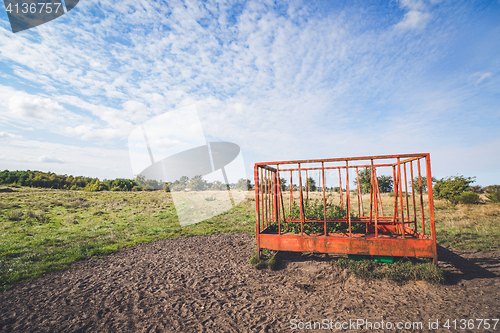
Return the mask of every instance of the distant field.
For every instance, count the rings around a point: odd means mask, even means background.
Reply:
[[[218,216],[190,226],[180,227],[170,194],[163,191],[147,192],[91,192],[5,187],[0,190],[0,289],[8,288],[12,283],[21,279],[35,277],[52,270],[70,267],[74,261],[87,257],[104,255],[141,243],[147,243],[158,239],[222,233],[244,233],[255,235],[255,214],[252,191],[247,198],[234,208]],[[443,201],[435,200],[435,211],[438,244],[481,250],[492,250],[500,248],[500,208],[498,204],[487,203],[467,206],[461,205],[453,206]],[[208,201],[213,199],[215,192],[207,191],[203,193]],[[387,193],[382,196],[384,204],[394,200]],[[338,194],[333,194],[333,201],[339,200]],[[319,193],[312,193],[311,198],[319,197]],[[358,205],[352,197],[353,205]],[[358,211],[356,207],[351,211]]]

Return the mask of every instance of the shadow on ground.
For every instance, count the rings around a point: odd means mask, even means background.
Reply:
[[[500,270],[500,254],[496,253],[487,253],[478,251],[453,249],[445,247],[439,246],[437,247],[439,263],[447,271],[447,281],[451,284],[456,284],[464,280],[496,278],[499,270]]]

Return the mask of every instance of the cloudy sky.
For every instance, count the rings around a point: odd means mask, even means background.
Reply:
[[[38,170],[103,178],[133,177],[127,142],[135,127],[168,112],[195,106],[207,141],[232,141],[241,147],[248,175],[252,174],[253,163],[263,161],[426,152],[431,153],[433,173],[437,178],[453,175],[476,176],[479,185],[500,184],[500,1],[472,1],[286,1],[105,1],[81,0],[77,7],[67,14],[41,26],[13,34],[4,7],[0,7],[0,169]]]

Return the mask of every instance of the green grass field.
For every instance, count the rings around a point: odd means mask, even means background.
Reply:
[[[170,194],[163,191],[147,192],[94,192],[17,188],[5,188],[0,190],[0,289],[7,289],[13,282],[23,279],[37,277],[48,271],[70,267],[71,263],[83,258],[108,254],[123,248],[160,239],[222,233],[254,233],[254,207],[251,199],[245,200],[233,209],[208,220],[190,226],[180,227]],[[210,191],[205,194],[210,198]]]
[[[92,192],[5,187],[0,189],[0,289],[7,289],[16,281],[28,278],[37,277],[46,272],[70,267],[75,261],[84,258],[109,254],[122,248],[167,238],[224,233],[242,233],[255,234],[255,213],[252,193],[236,207],[218,216],[190,226],[180,227],[170,194],[163,191],[147,192]],[[438,200],[434,203],[438,244],[483,250],[492,250],[500,248],[500,205],[489,203],[468,206],[460,205],[454,206]],[[214,198],[213,193],[206,191],[207,201]],[[387,201],[393,200],[387,195]]]

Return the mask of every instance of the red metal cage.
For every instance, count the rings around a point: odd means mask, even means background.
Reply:
[[[437,264],[436,242],[432,190],[432,179],[429,153],[393,155],[256,163],[254,168],[256,213],[256,237],[259,258],[262,249],[290,251],[382,256],[416,257],[431,258]],[[384,173],[386,181],[393,182],[390,194],[381,193],[379,179]],[[369,184],[360,182],[360,173],[368,174]],[[319,187],[314,192],[310,182],[317,178]],[[350,181],[354,182],[354,189],[350,188]]]

